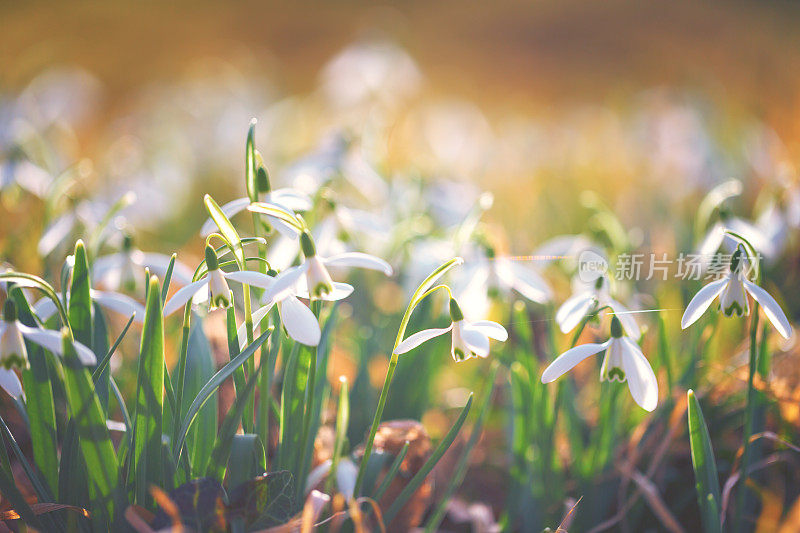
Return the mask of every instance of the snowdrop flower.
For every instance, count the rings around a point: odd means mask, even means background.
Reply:
[[[26,159],[11,159],[6,161],[0,161],[0,191],[3,191],[15,185],[40,198],[44,198],[52,181],[52,177],[46,170]]]
[[[354,495],[356,480],[358,473],[358,469],[350,458],[346,457],[342,457],[338,462],[336,470],[336,485],[339,492],[349,501]],[[328,474],[332,466],[332,462],[329,458],[312,470],[307,479],[305,489],[306,494],[309,494]]]
[[[508,294],[515,290],[524,297],[534,302],[544,303],[552,299],[552,291],[541,276],[533,269],[523,264],[516,258],[505,256],[496,256],[492,247],[486,247],[486,254],[467,266],[463,271],[464,281],[463,289],[459,293],[459,300],[463,302],[470,302],[464,308],[471,310],[482,311],[481,316],[485,315],[489,306],[489,299]]]
[[[741,246],[732,256],[728,274],[721,279],[710,283],[701,289],[692,299],[686,309],[681,321],[682,330],[686,328],[698,320],[708,308],[714,299],[719,297],[719,305],[724,315],[741,317],[749,314],[748,293],[760,305],[768,319],[782,336],[788,339],[792,333],[792,328],[788,320],[780,307],[773,297],[760,287],[747,279],[742,272],[744,258]]]
[[[182,307],[191,300],[197,303],[209,298],[209,312],[218,308],[229,308],[232,302],[232,296],[226,280],[230,280],[249,285],[256,285],[262,283],[266,275],[258,272],[244,271],[225,272],[220,269],[217,256],[213,247],[207,245],[205,251],[207,270],[205,277],[189,284],[177,291],[166,303],[164,307],[164,316],[168,316]],[[197,294],[207,287],[207,293]]]
[[[253,313],[253,323],[258,327],[261,321],[276,304],[280,314],[282,324],[290,337],[296,341],[309,346],[318,346],[321,336],[321,332],[317,317],[309,308],[299,300],[293,286],[266,300],[266,304]],[[334,290],[324,298],[331,300],[343,299],[353,291],[353,287],[347,284],[333,282]],[[254,286],[260,287],[269,291],[274,284],[275,278],[270,275],[259,277],[253,282]],[[242,349],[246,343],[245,324],[243,324],[237,333]]]
[[[128,317],[135,315],[135,321],[142,323],[144,315],[144,307],[132,298],[126,295],[110,291],[101,291],[90,288],[90,296],[92,300],[105,309],[118,313]],[[49,297],[43,297],[33,305],[33,310],[38,318],[43,322],[49,320],[57,311],[55,304]]]
[[[291,188],[284,188],[272,190],[269,177],[260,153],[256,150],[256,158],[257,164],[256,177],[259,199],[259,203],[264,203],[281,208],[293,215],[298,211],[308,211],[312,206],[312,202],[308,195]],[[251,202],[249,197],[235,199],[221,206],[223,213],[229,218],[247,209]],[[281,219],[267,214],[263,214],[269,221],[271,225],[283,235],[295,239],[298,235],[298,230]],[[212,218],[208,218],[201,229],[201,235],[206,236],[214,232],[215,224]]]
[[[614,315],[611,322],[611,338],[603,344],[590,343],[578,346],[566,351],[553,361],[544,371],[541,377],[542,384],[552,382],[570,370],[583,360],[605,350],[605,356],[601,368],[601,381],[628,382],[628,387],[635,402],[645,410],[654,411],[658,400],[658,385],[656,377],[650,365],[635,340],[623,334],[623,328],[619,319]]]
[[[713,256],[721,247],[732,253],[736,248],[739,241],[727,233],[728,229],[748,240],[759,252],[772,256],[772,245],[766,234],[755,225],[741,218],[733,216],[725,210],[720,210],[718,221],[713,224],[706,234],[698,248],[698,253],[704,266],[710,263]]]
[[[274,282],[265,295],[268,300],[278,299],[283,292],[288,290],[295,291],[297,295],[304,298],[317,299],[338,300],[344,298],[352,292],[352,287],[345,284],[334,284],[327,267],[358,267],[381,271],[388,276],[392,274],[392,267],[384,260],[368,254],[356,252],[349,252],[338,254],[325,258],[318,256],[313,238],[308,230],[304,230],[300,237],[300,242],[304,260],[300,265],[290,268],[282,272],[275,278]],[[305,277],[305,286],[299,283]]]
[[[3,319],[0,323],[0,386],[14,398],[20,398],[23,393],[21,384],[13,368],[26,369],[29,365],[24,340],[37,344],[49,351],[59,355],[63,355],[62,336],[60,332],[27,326],[17,320],[17,311],[13,300],[9,298],[4,305]],[[90,349],[81,343],[73,342],[79,359],[83,365],[96,365],[96,357]]]
[[[124,235],[122,251],[97,258],[93,264],[92,271],[93,277],[96,282],[113,291],[119,291],[122,287],[133,292],[145,277],[136,275],[147,269],[163,278],[170,264],[171,256],[158,253],[144,252],[133,247],[133,241],[131,235]],[[172,281],[182,285],[188,285],[192,280],[193,273],[187,266],[176,260],[172,272]]]
[[[451,325],[446,328],[437,328],[424,330],[409,336],[394,349],[394,354],[403,354],[433,338],[452,332],[451,355],[456,362],[461,362],[476,356],[484,358],[489,355],[490,343],[490,338],[504,342],[508,337],[506,330],[502,325],[492,321],[483,321],[469,322],[464,319],[464,315],[455,299],[450,298],[450,307]]]
[[[638,337],[640,333],[640,328],[628,309],[618,301],[611,297],[609,289],[609,281],[605,275],[601,275],[588,285],[577,280],[575,293],[563,303],[556,313],[556,321],[563,333],[567,333],[576,327],[595,305],[597,308],[608,307],[619,318],[627,334],[633,337]]]

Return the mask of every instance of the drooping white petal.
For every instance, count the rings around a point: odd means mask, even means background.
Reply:
[[[729,275],[729,279],[719,297],[720,306],[725,316],[745,316],[749,314],[749,304],[742,281],[742,277],[739,272],[734,272]]]
[[[699,246],[698,253],[703,264],[710,262],[711,256],[717,252],[725,239],[725,227],[717,221],[708,232]]]
[[[168,300],[164,306],[164,316],[168,316],[178,310],[182,308],[193,298],[195,294],[205,288],[209,281],[207,277],[205,277],[200,280],[189,284],[183,287],[179,290]]]
[[[51,222],[44,232],[38,243],[37,250],[40,256],[44,257],[50,254],[72,231],[76,222],[76,215],[71,212],[62,216]]]
[[[171,256],[165,254],[135,250],[131,254],[132,261],[144,268],[149,268],[151,272],[163,278],[165,275],[171,261]],[[176,282],[180,285],[185,285],[191,282],[193,275],[193,271],[184,264],[176,259],[174,264],[171,278],[171,282]]]
[[[353,497],[357,477],[358,473],[358,469],[350,459],[346,457],[340,459],[336,471],[336,481],[339,492],[349,500]]]
[[[480,357],[487,357],[490,350],[490,342],[488,337],[478,329],[472,328],[470,324],[465,323],[460,326],[456,325],[453,332],[455,345],[456,332],[467,349],[467,353],[473,353]]]
[[[450,327],[444,328],[434,328],[420,331],[409,336],[396,347],[394,351],[395,354],[402,354],[407,352],[427,341],[431,339],[448,333],[453,327],[452,323]]]
[[[544,371],[541,378],[542,383],[549,383],[555,380],[585,359],[606,349],[612,340],[606,342],[601,344],[590,343],[578,346],[566,351],[553,361]]]
[[[556,321],[563,333],[567,333],[576,327],[589,311],[594,303],[595,300],[594,293],[587,291],[572,296],[565,301],[558,310],[556,314]]]
[[[223,273],[223,276],[228,279],[234,281],[244,284],[257,287],[264,289],[270,289],[274,284],[275,278],[264,273],[252,271],[234,271],[232,272]]]
[[[144,317],[144,307],[134,299],[120,293],[100,291],[92,289],[90,293],[91,298],[101,306],[110,310],[124,315],[129,317],[135,314],[135,322],[142,322]]]
[[[496,258],[496,271],[499,278],[509,286],[530,300],[539,303],[544,303],[548,301],[552,298],[552,291],[540,275],[532,269],[524,266],[518,262],[504,258]]]
[[[274,302],[269,302],[252,313],[252,319],[254,327],[254,333],[258,333],[259,331],[261,321],[274,306]],[[247,344],[246,327],[246,323],[243,323],[237,330],[237,337],[239,342],[240,352]]]
[[[229,218],[246,209],[250,202],[249,198],[240,198],[231,201],[221,206],[222,212]],[[212,218],[208,218],[201,228],[200,234],[204,237],[212,233],[216,230],[216,225]]]
[[[685,329],[699,319],[713,301],[724,289],[730,278],[727,277],[710,283],[697,292],[688,305],[681,319],[681,328]]]
[[[658,400],[658,385],[656,377],[648,361],[637,344],[631,339],[627,337],[621,338],[623,349],[622,354],[623,366],[631,395],[638,405],[650,412],[656,408]]]
[[[281,188],[272,191],[266,201],[276,203],[292,211],[307,211],[311,209],[312,205],[312,201],[309,196],[301,192],[291,188]]]
[[[274,217],[269,215],[265,215],[269,220],[269,222],[273,227],[276,230],[283,236],[288,238],[292,240],[296,240],[300,236],[300,231],[294,226],[277,217]]]
[[[119,284],[119,272],[123,267],[127,259],[127,254],[120,252],[99,257],[92,263],[92,275],[94,280],[107,286],[116,288]]]
[[[289,295],[280,302],[279,305],[282,323],[291,338],[305,345],[314,346],[318,345],[321,337],[321,332],[317,318],[311,310],[294,296]]]
[[[626,334],[634,338],[638,338],[641,334],[641,330],[633,315],[628,308],[618,301],[608,297],[607,303],[620,321]]]
[[[33,310],[37,317],[43,322],[45,322],[51,318],[57,311],[57,307],[51,298],[47,297],[43,297],[35,303],[33,307]]]
[[[295,292],[297,284],[308,268],[308,262],[304,262],[298,266],[287,269],[277,275],[274,279],[272,287],[265,292],[264,300],[278,300],[282,299],[282,293],[289,291]]]
[[[20,330],[24,338],[41,346],[53,353],[63,356],[62,336],[60,332],[52,330],[48,330],[37,328],[33,328],[17,322],[17,326]],[[82,364],[89,366],[96,364],[96,356],[88,347],[77,341],[73,341],[74,346],[78,357]]]
[[[491,321],[482,320],[484,321],[470,322],[469,326],[474,329],[479,331],[486,336],[493,339],[505,342],[508,338],[508,334],[505,328],[501,324]]]
[[[381,271],[388,276],[392,275],[393,269],[385,260],[372,255],[359,252],[346,252],[323,259],[324,264],[329,267],[355,267],[364,268]]]
[[[792,333],[792,327],[783,311],[775,299],[761,287],[743,278],[742,281],[747,292],[759,303],[765,314],[776,329],[783,337],[788,339]]]
[[[17,399],[21,398],[23,395],[22,385],[15,371],[4,368],[0,368],[0,388],[4,389],[12,398]]]
[[[306,479],[305,492],[308,493],[324,479],[330,470],[332,463],[331,459],[327,459],[312,470],[308,475]]]

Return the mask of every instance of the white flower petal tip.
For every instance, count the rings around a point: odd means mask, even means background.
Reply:
[[[309,346],[317,346],[321,338],[321,332],[317,318],[311,310],[294,296],[287,296],[280,304],[280,312],[283,325],[290,336],[296,341]]]
[[[335,255],[323,260],[324,264],[329,267],[352,267],[363,268],[380,271],[390,277],[393,273],[393,269],[389,263],[382,259],[369,254],[358,252],[347,252]]]
[[[785,339],[789,339],[792,335],[793,329],[786,316],[775,299],[761,287],[747,280],[742,280],[745,289],[761,307],[764,313],[775,328]]]
[[[508,334],[506,329],[501,324],[491,321],[477,321],[470,324],[471,327],[479,331],[488,337],[499,341],[504,342],[508,339]]]
[[[553,361],[543,372],[540,380],[544,384],[553,382],[585,359],[602,351],[608,347],[610,341],[602,344],[597,344],[591,343],[578,346],[566,351]]]
[[[195,297],[194,296],[210,282],[206,276],[205,278],[189,284],[180,289],[168,300],[164,306],[163,311],[164,316],[168,316],[184,306]]]
[[[10,369],[0,368],[0,387],[8,393],[15,400],[24,397],[22,385],[16,373]]]
[[[648,361],[637,344],[631,339],[627,337],[621,338],[622,346],[622,361],[629,389],[635,402],[646,411],[651,412],[657,407],[658,399],[658,386],[657,379]]]
[[[692,299],[688,305],[681,319],[681,328],[685,329],[697,321],[708,308],[713,301],[725,288],[728,282],[728,277],[715,281],[703,287]]]
[[[438,336],[444,335],[454,327],[452,325],[447,328],[439,328],[423,330],[409,336],[395,348],[394,353],[399,355],[406,353],[427,341]]]

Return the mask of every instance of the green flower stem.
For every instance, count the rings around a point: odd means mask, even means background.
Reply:
[[[389,364],[375,414],[365,446],[359,469],[354,491],[354,495],[358,497],[366,470],[366,466],[369,460],[372,450],[375,436],[380,423],[387,398],[389,389],[398,361],[399,356],[394,352],[405,336],[405,332],[414,309],[425,297],[440,289],[444,289],[450,292],[449,286],[439,285],[425,291],[418,297],[413,297],[403,316],[393,348]],[[421,287],[425,285],[424,281]]]
[[[754,386],[754,378],[758,364],[758,345],[757,338],[759,323],[759,304],[754,302],[750,334],[748,379],[743,436],[743,453],[740,471],[739,490],[737,494],[737,502],[734,521],[735,529],[739,532],[746,501],[748,471],[750,466],[750,441],[753,429],[753,420],[756,403],[756,392]]]
[[[181,420],[183,392],[185,383],[186,365],[188,350],[188,342],[191,324],[191,309],[192,301],[191,300],[186,304],[184,312],[181,343],[180,348],[177,372],[177,381],[175,393],[175,403],[174,410],[177,415],[174,419],[174,436],[177,436]]]
[[[309,370],[306,389],[306,401],[301,442],[301,450],[305,450],[308,438],[315,438],[310,434],[312,423],[312,418],[314,414],[314,406],[313,397],[316,386],[316,371],[318,354],[316,349],[312,349],[309,364]],[[305,475],[308,465],[306,456],[302,451],[299,458],[300,467],[299,472],[304,475],[299,479],[305,479]],[[311,301],[311,308],[318,321],[320,316],[322,301],[316,299]]]

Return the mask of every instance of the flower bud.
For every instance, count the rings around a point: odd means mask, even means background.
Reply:
[[[316,256],[316,248],[312,237],[308,230],[304,230],[300,237],[301,249],[303,253],[305,258],[310,258]]]
[[[611,335],[614,338],[619,338],[623,336],[623,329],[620,321],[616,316],[612,316],[611,327],[610,325]]]
[[[215,251],[213,247],[208,244],[205,249],[205,259],[208,271],[210,272],[219,269],[219,264],[217,256]]]
[[[464,319],[464,315],[455,299],[451,298],[449,306],[450,308],[450,314],[452,322],[458,322]]]
[[[3,317],[6,322],[12,322],[16,321],[17,317],[17,313],[16,306],[13,300],[8,296],[4,304]]]

